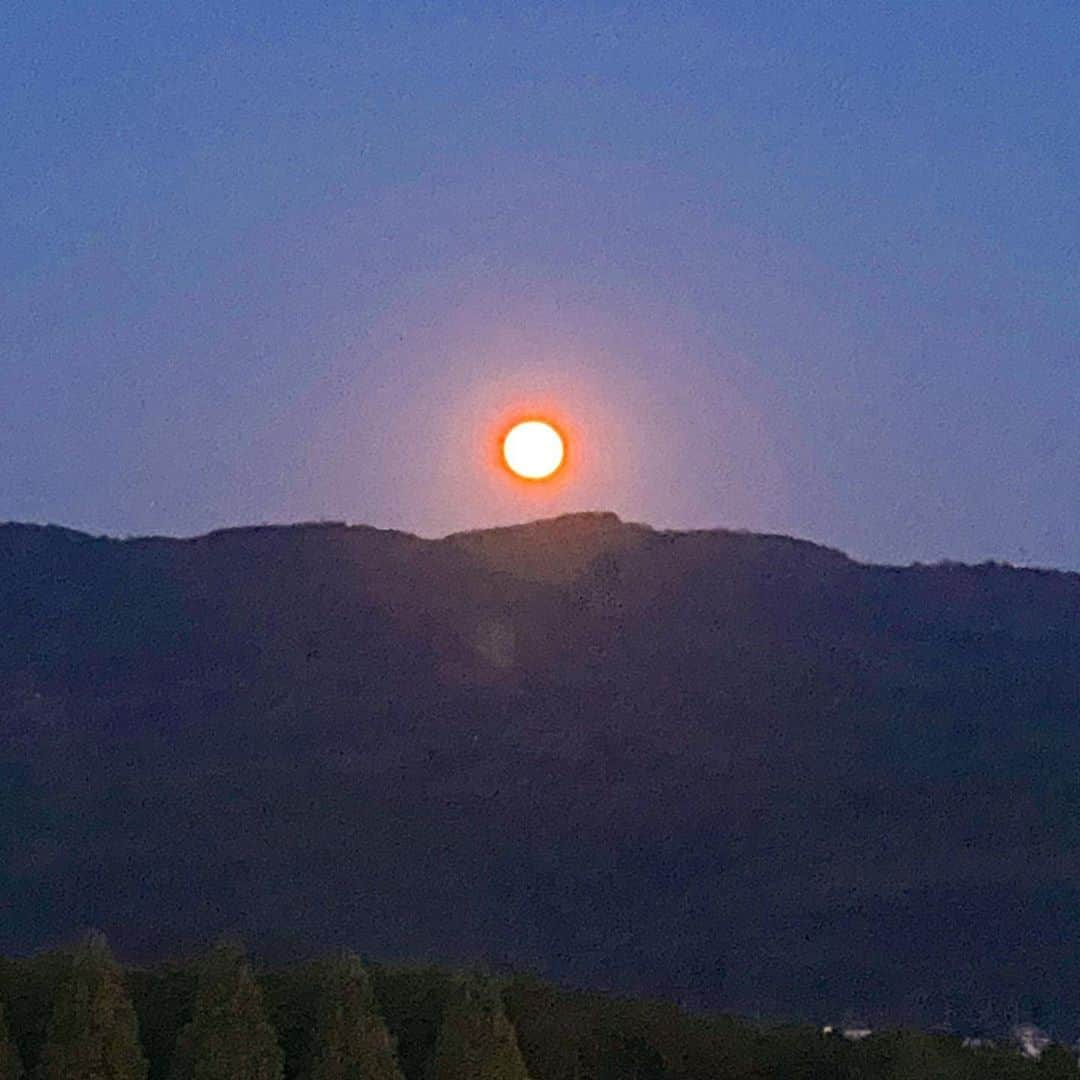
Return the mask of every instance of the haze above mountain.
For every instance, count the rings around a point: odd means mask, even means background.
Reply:
[[[694,1005],[824,1019],[852,1009],[872,1019],[994,1023],[1019,1008],[1040,1022],[1066,1024],[1080,1005],[1080,575],[996,565],[876,567],[797,539],[721,531],[661,532],[600,513],[433,539],[334,524],[232,529],[191,540],[96,538],[54,527],[0,525],[0,952],[40,948],[97,925],[132,959],[161,956],[230,929],[271,950],[347,944],[375,956],[504,962],[576,983],[673,996]]]

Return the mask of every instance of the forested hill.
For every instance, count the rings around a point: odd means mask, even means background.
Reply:
[[[101,926],[124,956],[145,961],[229,930],[281,953],[343,944],[371,955],[513,964],[568,982],[670,996],[687,1004],[779,1016],[830,1018],[851,1009],[873,1022],[997,1022],[1015,1015],[1064,1030],[1080,1023],[1080,606],[1080,575],[989,566],[874,567],[799,540],[720,531],[666,533],[596,513],[430,541],[376,529],[327,524],[228,530],[192,540],[94,538],[54,527],[0,526],[0,951],[26,952]]]

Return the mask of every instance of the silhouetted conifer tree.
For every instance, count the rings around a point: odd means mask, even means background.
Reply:
[[[370,979],[358,957],[347,955],[328,960],[319,965],[315,1025],[309,1066],[303,1074],[304,1080],[403,1080],[395,1058],[393,1042],[377,1007]]]
[[[429,1080],[529,1080],[513,1026],[505,1012],[498,988],[492,981],[472,976],[462,976],[453,988],[443,1016],[429,1073]]]
[[[663,1057],[643,1039],[633,1036],[616,1038],[604,1049],[594,1074],[598,1080],[664,1080],[666,1072]]]
[[[23,1073],[22,1063],[16,1047],[7,1027],[3,1003],[0,1001],[0,1080],[21,1080]]]
[[[266,1019],[260,992],[241,948],[233,944],[221,944],[204,961],[200,974],[192,1020],[181,1032],[177,1042],[171,1074],[173,1080],[281,1080],[283,1073],[283,1056],[274,1030]]]
[[[86,937],[74,954],[68,974],[58,992],[40,1065],[41,1080],[146,1080],[147,1063],[139,1042],[137,1018],[125,986],[122,972],[112,956],[102,933],[92,933]]]

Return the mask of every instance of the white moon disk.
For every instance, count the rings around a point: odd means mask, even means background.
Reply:
[[[529,420],[515,425],[506,435],[503,442],[503,456],[507,466],[513,473],[525,479],[538,480],[551,476],[563,464],[565,449],[563,438],[553,426],[541,420]]]

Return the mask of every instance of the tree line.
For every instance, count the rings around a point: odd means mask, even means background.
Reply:
[[[225,941],[191,962],[125,970],[116,962],[103,935],[90,934],[74,949],[0,962],[0,1080],[816,1080],[982,1080],[1077,1080],[1077,1062],[1065,1048],[1052,1047],[1036,1062],[1003,1048],[969,1049],[956,1038],[911,1031],[886,1032],[855,1043],[808,1026],[768,1026],[730,1017],[687,1014],[669,1003],[628,1000],[559,988],[526,974],[505,978],[433,967],[368,964],[347,953],[255,973],[240,944]]]

